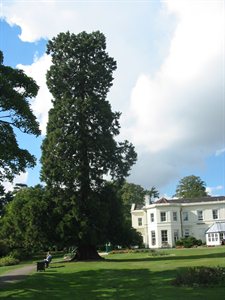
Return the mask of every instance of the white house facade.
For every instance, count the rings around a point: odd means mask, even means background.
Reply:
[[[142,234],[144,245],[149,248],[153,248],[174,247],[177,240],[183,237],[193,236],[197,239],[200,239],[208,245],[211,246],[222,244],[225,239],[225,199],[224,195],[219,197],[208,197],[189,199],[183,199],[169,200],[163,198],[151,204],[147,197],[144,206],[137,205],[133,204],[131,208],[132,226],[133,227]]]

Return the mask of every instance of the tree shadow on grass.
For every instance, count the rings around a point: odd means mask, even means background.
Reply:
[[[0,298],[29,299],[33,299],[37,300],[44,299],[64,299],[62,300],[76,299],[80,300],[111,299],[160,300],[170,300],[178,299],[186,300],[193,299],[199,300],[199,297],[203,299],[222,299],[215,296],[215,292],[220,296],[224,294],[225,288],[215,289],[214,290],[197,288],[199,289],[182,287],[180,288],[174,287],[170,282],[175,278],[176,270],[169,270],[157,272],[153,272],[148,269],[110,269],[104,269],[80,271],[69,273],[57,273],[53,272],[37,273],[29,277],[26,281],[10,285],[0,293]]]

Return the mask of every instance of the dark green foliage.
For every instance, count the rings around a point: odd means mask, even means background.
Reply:
[[[146,195],[149,195],[150,199],[150,202],[152,198],[159,198],[160,195],[158,190],[153,186],[151,189],[146,191]]]
[[[202,240],[198,239],[198,241],[195,237],[191,236],[190,237],[182,238],[176,241],[176,246],[183,246],[185,248],[190,248],[196,246],[201,246],[202,244]]]
[[[123,209],[125,218],[131,225],[131,216],[130,209],[131,211],[131,206],[134,202],[134,204],[144,205],[145,203],[145,195],[149,195],[150,199],[153,198],[158,198],[159,196],[159,192],[155,189],[157,188],[153,187],[149,190],[145,190],[142,186],[132,183],[125,182],[122,186],[121,191],[120,191],[123,204]]]
[[[3,65],[3,54],[0,50],[0,183],[4,180],[12,180],[15,175],[25,171],[26,167],[33,167],[35,164],[35,158],[27,150],[19,148],[13,128],[16,128],[25,133],[38,136],[40,133],[39,127],[36,119],[29,105],[28,99],[36,96],[38,91],[38,87],[34,80],[26,75],[22,70],[16,69]]]
[[[187,269],[183,271],[178,272],[176,278],[172,283],[177,286],[213,286],[219,284],[224,284],[225,282],[225,268],[217,267],[193,267]]]
[[[174,196],[174,197],[183,198],[193,198],[204,197],[209,196],[206,191],[206,186],[205,182],[200,179],[200,177],[192,175],[191,176],[183,177],[185,178],[181,179],[176,189],[176,193]]]
[[[47,74],[47,85],[54,98],[53,107],[49,113],[49,120],[47,128],[47,134],[42,146],[42,167],[41,176],[53,194],[53,198],[56,204],[56,209],[58,216],[61,220],[57,227],[58,232],[67,244],[78,245],[78,251],[86,246],[91,249],[105,240],[114,235],[105,229],[109,228],[110,214],[114,209],[114,205],[111,205],[113,192],[109,195],[109,189],[103,176],[110,175],[113,181],[122,182],[129,173],[130,168],[136,160],[136,155],[133,145],[127,142],[118,142],[114,139],[119,133],[119,119],[120,113],[111,111],[111,104],[105,99],[113,80],[112,74],[116,67],[116,62],[106,52],[105,36],[98,31],[90,34],[83,32],[79,34],[62,33],[48,42],[47,53],[51,54],[53,63]],[[115,217],[112,224],[111,232],[117,225],[117,220],[121,218],[118,210],[117,215],[113,213]],[[117,196],[115,196],[115,206],[118,205]]]
[[[6,242],[7,241],[0,240],[0,257],[5,256],[9,253],[9,248]]]
[[[13,195],[11,191],[10,193],[10,191],[6,193],[4,187],[0,185],[0,217],[2,217],[4,213],[5,209],[7,203],[11,202],[13,198]]]
[[[54,227],[52,227],[50,222],[51,208],[51,202],[47,197],[44,189],[40,186],[35,186],[37,187],[23,189],[17,192],[13,200],[6,206],[6,210],[4,215],[0,221],[0,234],[1,238],[7,245],[10,250],[17,250],[17,252],[28,253],[32,253],[38,250],[47,248],[50,243],[51,239],[54,235]]]

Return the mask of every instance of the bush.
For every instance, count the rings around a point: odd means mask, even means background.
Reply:
[[[11,256],[7,256],[0,258],[0,267],[5,266],[15,265],[19,263],[19,260]]]
[[[182,238],[181,239],[176,241],[176,246],[184,246],[186,248],[190,248],[195,246],[199,246],[202,245],[202,240],[199,239],[198,241],[195,237],[191,236],[190,237]]]
[[[217,267],[214,268],[210,267],[192,267],[194,268],[189,268],[182,272],[178,272],[176,278],[172,283],[173,285],[178,286],[209,286],[219,284],[224,284],[225,282],[225,268]]]

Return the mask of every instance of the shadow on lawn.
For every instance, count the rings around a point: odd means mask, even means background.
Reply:
[[[171,280],[175,277],[175,272],[170,270],[158,272],[152,272],[148,269],[100,269],[96,270],[81,271],[70,273],[54,273],[47,272],[39,273],[29,277],[27,281],[8,286],[7,291],[7,296],[4,298],[4,293],[0,294],[0,298],[33,299],[37,300],[44,299],[61,299],[65,300],[74,299],[84,300],[105,299],[118,299],[159,300],[180,299],[184,300],[204,298],[205,299],[216,299],[214,294],[212,298],[207,298],[208,292],[203,289],[177,288],[171,285]]]

